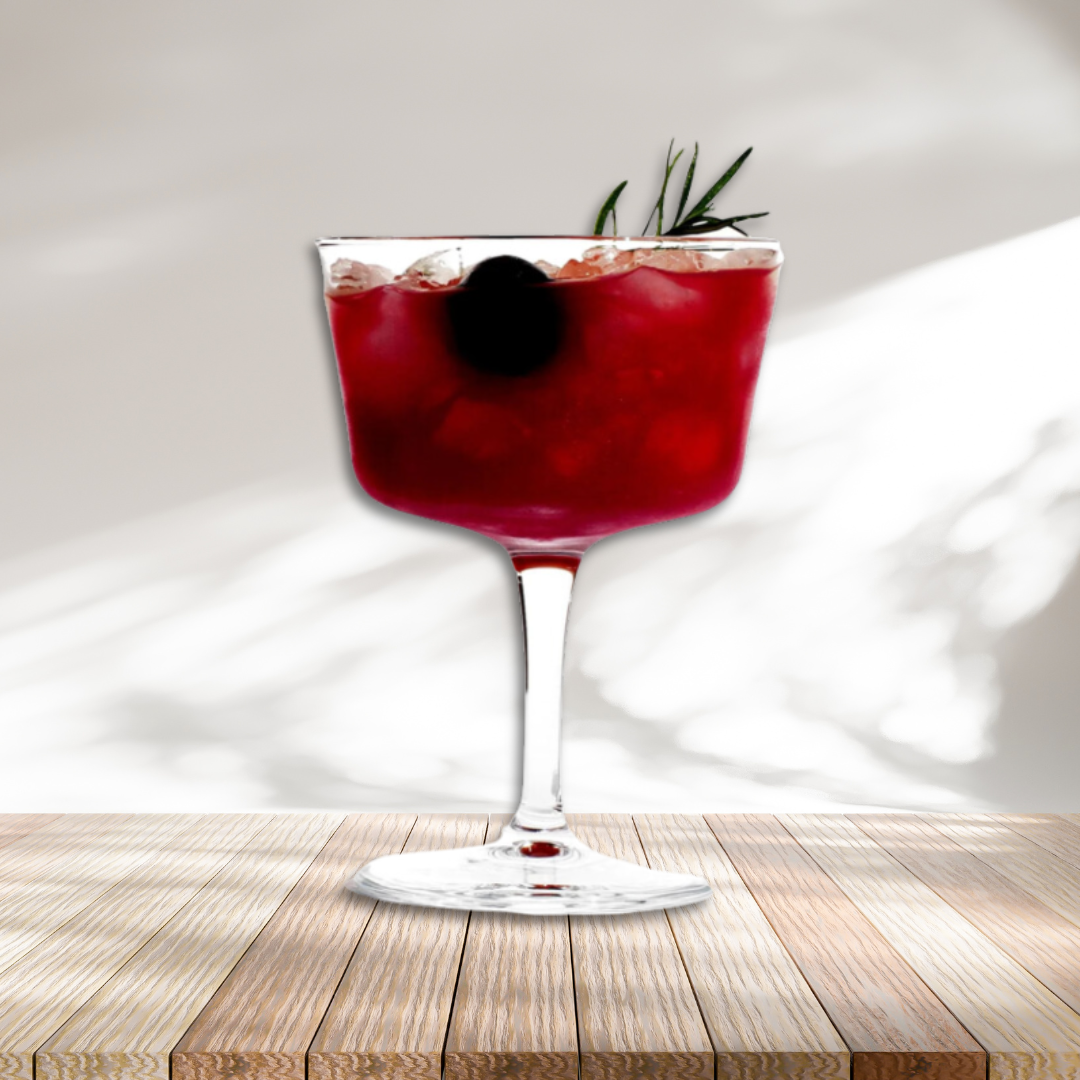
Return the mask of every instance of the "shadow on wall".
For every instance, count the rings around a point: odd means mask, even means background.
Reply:
[[[1075,812],[1080,806],[1078,778],[1080,774],[1080,664],[1076,653],[1080,623],[1080,571],[1075,567],[1063,587],[1043,611],[1006,634],[997,649],[1002,702],[992,733],[995,752],[972,769],[972,790],[989,804],[1020,810]]]
[[[516,629],[510,574],[491,546],[457,531],[421,525],[324,486],[284,482],[246,490],[113,532],[52,556],[53,566],[5,593],[0,622],[0,715],[8,757],[19,778],[3,796],[9,806],[221,809],[280,806],[466,809],[504,804],[513,795],[516,677],[512,650]]]
[[[254,695],[233,705],[204,708],[174,698],[139,695],[115,701],[107,733],[98,736],[97,745],[127,753],[151,775],[175,773],[198,785],[214,778],[231,781],[230,802],[238,796],[242,804],[246,793],[251,804],[275,807],[346,809],[370,807],[393,811],[467,811],[474,808],[474,800],[448,793],[434,794],[405,775],[391,773],[382,783],[358,781],[350,777],[348,765],[335,767],[327,758],[293,746],[288,734],[295,721],[276,695],[268,694],[264,699]],[[321,673],[330,681],[332,673]]]
[[[1035,634],[1066,579],[1080,550],[1080,379],[1074,361],[1080,338],[1069,297],[1080,282],[1067,253],[1080,225],[1073,223],[926,268],[832,310],[800,337],[770,350],[744,480],[732,503],[711,518],[610,541],[605,557],[583,572],[582,600],[588,605],[577,634],[579,662],[609,702],[654,725],[667,725],[677,745],[697,755],[698,765],[674,767],[669,776],[713,803],[811,809],[815,800],[915,808],[1075,806],[1069,765],[1037,766],[1051,759],[1078,764],[1067,703],[1070,680],[1040,687],[1043,726],[1034,738],[1010,730],[1029,703],[1011,641]],[[619,739],[596,738],[587,767],[619,759]]]
[[[743,485],[720,511],[607,540],[586,558],[575,603],[568,661],[567,804],[580,810],[1074,809],[1078,741],[1069,648],[1079,618],[1072,571],[1080,545],[1080,334],[1072,317],[1080,220],[915,272],[828,312],[768,355]],[[521,640],[507,560],[484,540],[354,501],[343,487],[288,481],[247,489],[5,568],[0,589],[0,732],[8,764],[3,809],[224,809],[278,806],[506,810],[514,797]]]

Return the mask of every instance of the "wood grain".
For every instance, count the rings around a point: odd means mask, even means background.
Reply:
[[[88,836],[60,862],[54,864],[8,894],[2,903],[3,921],[0,927],[0,971],[14,963],[79,912],[152,857],[175,836],[196,822],[197,815],[162,814],[133,816],[102,832]]]
[[[979,820],[1003,826],[1021,835],[1076,868],[1080,868],[1080,828],[1072,821],[1073,815],[1025,814],[996,815],[964,815],[965,822]]]
[[[61,816],[40,828],[12,841],[0,850],[0,921],[4,918],[2,901],[39,876],[74,856],[88,843],[101,834],[132,819],[134,815],[122,814],[73,814]]]
[[[0,1076],[6,1080],[33,1080],[33,1052],[91,996],[230,859],[270,821],[267,815],[204,815],[171,841],[153,858],[86,907],[42,943],[0,975]]]
[[[415,815],[349,815],[317,857],[172,1052],[173,1080],[215,1080],[226,1077],[305,1080],[305,1055],[376,903],[347,891],[344,883],[360,866],[378,856],[400,851],[415,821]]]
[[[341,892],[340,883],[359,863],[402,844],[414,849],[481,842],[485,818],[320,815],[0,815],[0,1080],[170,1080],[219,1080],[327,1080],[577,1080],[620,1080],[784,1080],[842,1080],[849,1051],[854,1080],[979,1080],[989,1068],[989,1080],[1080,1080],[1080,816],[1019,815],[663,816],[578,818],[578,834],[602,852],[644,863],[673,871],[704,874],[715,889],[712,903],[648,915],[574,919],[475,914],[380,905]]]
[[[853,1054],[852,1073],[855,1080],[896,1080],[918,1074],[930,1080],[980,1080],[985,1074],[985,1054],[975,1041],[875,927],[775,818],[763,815],[705,815],[706,820]]]
[[[1080,869],[997,821],[973,819],[966,815],[921,815],[927,822],[1010,882],[1051,909],[1054,913],[1075,926],[1080,926]]]
[[[375,909],[309,1050],[308,1067],[311,1080],[354,1080],[359,1077],[398,1080],[440,1080],[442,1054],[469,917],[467,912],[379,903]],[[487,826],[486,815],[424,815],[419,818],[404,850],[417,851],[477,845],[483,841]]]
[[[477,911],[470,922],[445,1050],[445,1080],[492,1080],[503,1077],[518,1077],[524,1080],[577,1080],[578,1052],[569,925],[566,917],[540,917]],[[496,837],[507,819],[499,816],[490,821],[488,837]]]
[[[625,1080],[632,1077],[654,1077],[658,1080],[712,1080],[715,1067],[713,1048],[664,911],[614,916],[573,916],[570,923],[578,1014],[578,1027],[582,1080]],[[603,854],[645,864],[645,857],[632,821],[624,815],[574,815],[570,827],[586,843]]]
[[[1080,929],[937,829],[912,815],[875,816],[851,815],[851,819],[875,841],[1072,1008],[1080,1012]]]
[[[297,814],[276,817],[104,985],[35,1055],[35,1080],[169,1080],[169,1053],[343,819],[342,814]]]
[[[850,1072],[849,1052],[807,983],[704,820],[700,816],[636,815],[634,819],[650,865],[658,869],[701,876],[710,882],[714,897],[705,903],[669,910],[668,917],[717,1055],[717,1076],[723,1078],[789,1080],[846,1080]]]
[[[988,1052],[989,1079],[1007,1078],[1039,1080],[1080,1075],[1080,1017],[1007,954],[849,820],[825,815],[784,816],[780,819],[802,845],[870,919]]]
[[[0,815],[0,849],[43,826],[59,818],[60,814],[15,814],[10,813]]]

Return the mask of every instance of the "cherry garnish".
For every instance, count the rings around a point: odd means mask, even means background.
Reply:
[[[461,286],[447,293],[447,307],[452,335],[458,354],[467,362],[484,373],[508,376],[526,376],[550,361],[558,351],[562,336],[562,312],[555,290],[543,287],[550,280],[544,272],[530,262],[514,256],[504,255],[484,260],[475,266]]]
[[[523,845],[518,849],[523,856],[534,858],[545,858],[557,856],[563,853],[562,847],[556,844],[544,841],[534,841]]]

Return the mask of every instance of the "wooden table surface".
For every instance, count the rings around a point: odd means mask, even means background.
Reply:
[[[344,891],[342,882],[363,862],[382,853],[479,843],[501,823],[481,815],[310,814],[0,815],[0,1077],[24,1080],[352,1080],[466,1080],[511,1076],[539,1080],[636,1078],[774,1078],[1080,1078],[1080,814],[597,816],[574,819],[578,834],[604,852],[710,878],[715,899],[694,907],[630,916],[554,918],[462,913],[377,904]]]

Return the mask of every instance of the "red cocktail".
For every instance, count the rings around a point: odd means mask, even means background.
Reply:
[[[516,553],[538,549],[581,553],[594,540],[614,532],[709,509],[728,495],[737,481],[744,449],[750,405],[776,287],[776,254],[768,248],[724,258],[700,250],[711,245],[699,240],[673,249],[641,249],[569,262],[552,280],[518,285],[523,293],[543,293],[554,340],[530,370],[510,373],[478,366],[459,346],[454,306],[468,286],[407,280],[361,288],[345,266],[327,296],[356,474],[370,495],[395,508],[487,533]]]
[[[438,906],[548,914],[625,912],[688,904],[708,897],[708,884],[694,876],[663,873],[602,856],[569,834],[562,811],[559,775],[563,641],[574,573],[583,551],[603,535],[712,508],[733,490],[741,468],[750,407],[775,292],[781,253],[771,241],[706,236],[596,242],[596,238],[504,238],[319,241],[355,473],[368,494],[391,507],[479,531],[503,543],[517,566],[526,623],[527,680],[521,803],[500,838],[481,847],[383,857],[360,869],[349,887],[382,900]]]

